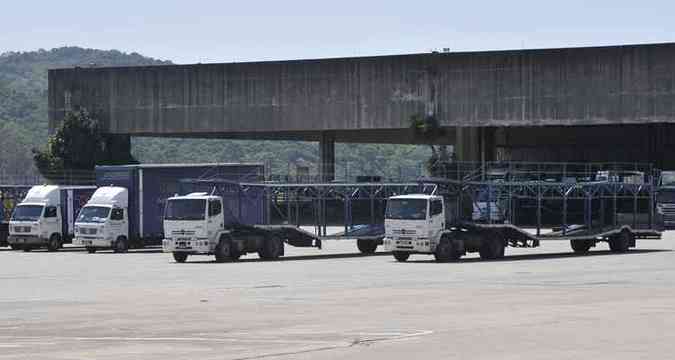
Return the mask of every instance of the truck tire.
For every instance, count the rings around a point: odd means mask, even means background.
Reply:
[[[215,250],[215,254],[216,262],[221,263],[233,260],[232,259],[231,242],[231,237],[226,235],[222,235],[220,240]]]
[[[279,258],[283,252],[283,248],[284,244],[281,238],[277,234],[265,239],[262,249],[258,253],[260,258],[266,260],[274,260]]]
[[[410,253],[406,252],[394,251],[393,254],[394,258],[399,262],[406,262],[410,256]]]
[[[60,240],[60,236],[57,234],[52,234],[49,239],[47,245],[47,249],[49,252],[53,252],[57,251],[60,247],[61,242]]]
[[[456,261],[462,256],[456,250],[451,239],[447,238],[448,237],[443,237],[440,241],[434,253],[435,260],[439,262]]]
[[[482,244],[479,250],[479,254],[481,259],[486,260],[493,260],[505,257],[504,256],[505,250],[505,245],[502,239],[495,235],[483,235],[483,239]]]
[[[574,253],[580,254],[587,253],[593,245],[593,242],[588,240],[570,240],[571,248],[573,249]]]
[[[96,247],[86,247],[86,249],[89,254],[93,254],[96,253],[97,249]]]
[[[122,236],[121,236],[116,239],[113,248],[114,253],[124,253],[128,252],[129,246],[128,242],[126,238]]]
[[[609,239],[609,246],[611,251],[617,253],[623,253],[628,251],[632,242],[634,241],[633,234],[627,230],[623,230],[620,234],[616,235]]]
[[[180,252],[173,252],[173,256],[174,260],[178,263],[185,263],[188,257],[188,253]]]
[[[30,252],[32,249],[33,248],[29,245],[24,245],[22,248],[23,252]]]
[[[23,248],[20,245],[16,244],[11,244],[10,247],[12,250],[20,250]]]
[[[377,241],[373,240],[357,239],[357,247],[359,251],[363,254],[371,254],[375,253],[378,246],[378,245]]]

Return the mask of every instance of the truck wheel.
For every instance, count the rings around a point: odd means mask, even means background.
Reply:
[[[587,253],[593,245],[593,241],[583,240],[571,240],[570,243],[574,253],[580,254]]]
[[[458,260],[461,256],[456,250],[451,240],[447,238],[442,238],[434,253],[434,258],[435,256],[436,261],[441,262],[450,261],[454,261]]]
[[[378,246],[378,245],[377,241],[373,240],[357,239],[357,247],[359,251],[363,254],[371,254],[375,253]]]
[[[215,250],[215,254],[216,262],[221,263],[232,260],[231,253],[231,238],[228,236],[222,236]]]
[[[394,251],[393,254],[394,258],[399,262],[403,262],[407,261],[410,255],[410,253],[397,251]]]
[[[49,239],[47,245],[47,249],[49,252],[53,252],[58,250],[60,246],[60,236],[57,234],[52,234]]]
[[[497,236],[489,236],[483,235],[483,239],[482,244],[479,250],[480,258],[484,260],[492,260],[502,258],[504,257],[505,249],[505,245],[503,241]]]
[[[258,252],[260,257],[261,258],[267,260],[273,260],[277,259],[281,256],[283,249],[284,244],[282,239],[275,235],[268,238],[264,240],[263,248]]]
[[[10,246],[12,250],[20,250],[22,249],[20,245],[16,244],[11,244]]]
[[[129,248],[128,242],[126,238],[122,236],[120,236],[115,241],[113,249],[115,253],[124,253],[128,252],[128,248]]]
[[[86,247],[87,252],[91,254],[92,254],[96,253],[97,249],[96,247]]]
[[[24,245],[22,248],[23,251],[26,252],[30,252],[32,249],[33,248],[29,245]]]
[[[628,251],[631,243],[634,241],[633,234],[627,230],[623,230],[620,234],[612,237],[609,241],[609,246],[611,251],[618,253],[623,253]]]
[[[183,263],[187,260],[188,256],[188,253],[178,252],[173,252],[173,256],[174,260],[178,263]]]

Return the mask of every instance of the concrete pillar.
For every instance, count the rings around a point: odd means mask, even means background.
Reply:
[[[478,162],[482,160],[481,151],[481,132],[479,128],[458,127],[456,130],[455,153],[456,154],[455,159],[458,161],[467,161]]]
[[[332,182],[335,178],[335,139],[334,134],[326,132],[322,132],[319,145],[319,177],[321,182]]]

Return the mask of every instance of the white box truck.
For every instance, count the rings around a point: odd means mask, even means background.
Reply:
[[[13,249],[21,249],[25,251],[29,251],[36,248],[45,247],[50,251],[55,251],[62,247],[64,243],[70,243],[73,237],[74,222],[76,215],[89,198],[96,188],[95,186],[75,186],[42,185],[31,187],[24,199],[15,209],[9,223],[9,233],[8,242]]]
[[[125,187],[106,186],[98,188],[87,203],[81,210],[75,222],[75,237],[73,241],[74,245],[84,246],[91,254],[100,249],[112,249],[116,252],[121,253],[126,252],[129,247],[129,236],[128,191]]]

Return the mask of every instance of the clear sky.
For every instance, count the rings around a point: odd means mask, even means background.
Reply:
[[[195,63],[374,55],[423,52],[433,49],[449,48],[453,51],[627,44],[675,41],[675,1],[626,1],[622,0],[492,1],[470,0],[458,1],[392,0],[280,1],[138,0],[95,1],[91,0],[0,0],[0,52],[37,50],[63,46],[77,46],[134,52],[179,63]]]

